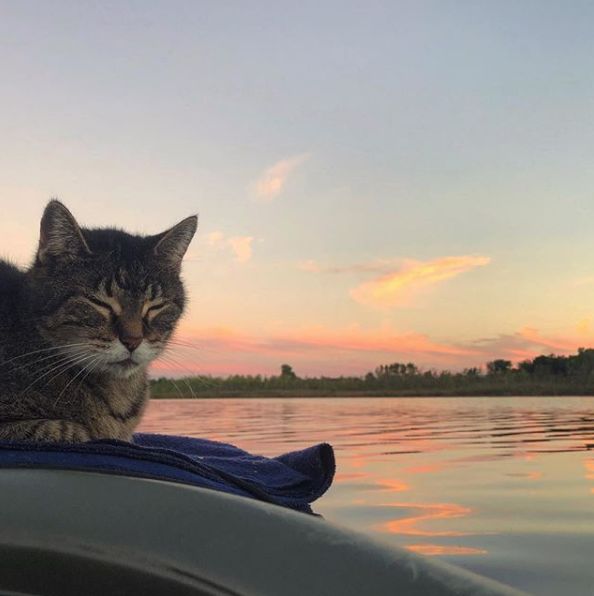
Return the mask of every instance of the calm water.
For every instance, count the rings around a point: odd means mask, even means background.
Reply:
[[[317,399],[233,399],[153,401],[142,425],[144,431],[183,434],[230,442],[255,453],[275,455],[326,440],[336,448],[338,474],[334,486],[313,507],[328,519],[370,534],[380,535],[410,550],[445,559],[539,595],[554,594],[573,596],[594,594],[594,398],[501,398]]]

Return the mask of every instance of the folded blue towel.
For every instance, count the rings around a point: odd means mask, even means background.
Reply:
[[[108,440],[69,445],[63,444],[32,444],[0,442],[0,467],[19,467],[65,469],[101,472],[178,482],[248,497],[311,513],[310,504],[322,495],[331,485],[335,470],[333,448],[327,444],[321,444],[274,458],[253,455],[229,444],[187,437],[152,434],[136,434],[132,443]]]

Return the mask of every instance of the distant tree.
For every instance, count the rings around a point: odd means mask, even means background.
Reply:
[[[529,374],[533,374],[534,372],[534,364],[532,360],[527,359],[518,363],[517,368],[518,371]]]
[[[375,370],[375,376],[378,378],[384,378],[390,376],[390,369],[389,365],[379,365]]]
[[[480,368],[478,367],[470,367],[472,368],[467,368],[463,370],[463,376],[467,377],[468,378],[477,378],[481,376],[482,372]]]
[[[396,362],[386,365],[381,365],[376,368],[375,372],[376,378],[395,377],[410,377],[419,375],[420,371],[416,365],[412,362],[406,363],[400,363]]]
[[[492,375],[508,373],[512,368],[512,362],[508,360],[501,359],[497,359],[486,363],[488,374]]]
[[[533,363],[535,374],[542,375],[554,375],[567,376],[569,369],[569,362],[567,357],[551,354],[549,355],[542,355],[534,358]]]
[[[586,348],[579,348],[577,355],[571,356],[568,357],[568,365],[569,373],[581,377],[582,379],[587,378],[594,372],[594,350]]]
[[[408,376],[414,376],[418,375],[420,371],[414,363],[410,362],[406,364],[404,374]]]
[[[286,379],[296,379],[297,377],[296,373],[294,372],[292,367],[290,365],[286,364],[282,364],[281,367],[281,375],[280,373],[281,378]]]

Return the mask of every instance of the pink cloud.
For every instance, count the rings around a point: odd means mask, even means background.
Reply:
[[[409,260],[399,269],[362,284],[351,290],[351,295],[354,300],[363,304],[379,307],[393,307],[407,305],[415,293],[457,276],[478,267],[485,266],[491,262],[490,257],[480,256],[465,255],[438,258],[430,261],[424,261]]]
[[[594,334],[581,332],[572,333],[562,336],[545,334],[532,327],[527,326],[514,333],[498,335],[494,337],[478,339],[464,344],[482,355],[482,363],[495,358],[504,358],[516,363],[527,359],[531,359],[539,355],[553,353],[559,355],[566,355],[574,353],[581,347],[594,347]]]
[[[291,173],[308,159],[309,154],[301,154],[286,159],[280,160],[272,166],[265,170],[253,185],[253,191],[256,198],[265,201],[271,201],[279,195],[285,186],[288,178]]]
[[[228,239],[228,244],[235,255],[235,260],[240,263],[244,263],[250,260],[252,256],[252,243],[255,237],[249,236],[236,236]]]
[[[227,249],[231,251],[234,256],[236,262],[240,263],[244,263],[250,260],[253,254],[253,249],[252,245],[254,240],[254,236],[237,236],[227,237],[222,231],[213,231],[206,236],[206,243],[208,246],[218,250]]]

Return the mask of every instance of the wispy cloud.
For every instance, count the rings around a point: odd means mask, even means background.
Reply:
[[[253,185],[253,193],[257,199],[264,201],[270,201],[276,198],[284,188],[288,178],[291,173],[308,159],[309,154],[305,153],[285,159],[279,161],[265,170]]]
[[[250,334],[228,328],[212,328],[190,332],[202,344],[207,343],[212,347],[217,346],[259,352],[285,353],[324,349],[335,349],[359,352],[390,352],[401,354],[426,353],[448,355],[472,355],[472,349],[432,341],[425,335],[413,332],[401,333],[389,328],[364,330],[358,327],[343,329],[331,329],[318,327],[298,330],[288,330],[282,333],[260,336]]]
[[[255,238],[251,236],[236,236],[228,237],[220,231],[213,231],[206,236],[206,243],[211,247],[219,249],[229,249],[234,255],[236,262],[243,263],[247,262],[252,258],[253,252],[252,244]]]
[[[568,354],[576,351],[578,347],[592,345],[594,338],[591,333],[580,332],[578,323],[578,333],[569,333],[563,336],[547,334],[527,325],[516,332],[507,334],[501,334],[494,337],[478,339],[464,344],[468,347],[483,354],[484,362],[493,358],[504,358],[516,362],[534,357],[544,353]]]
[[[359,303],[380,307],[392,307],[406,305],[414,294],[418,291],[433,286],[471,270],[489,264],[491,259],[485,256],[464,255],[444,257],[425,262],[413,260],[406,261],[403,266],[396,270],[364,283],[351,290],[351,297]]]

